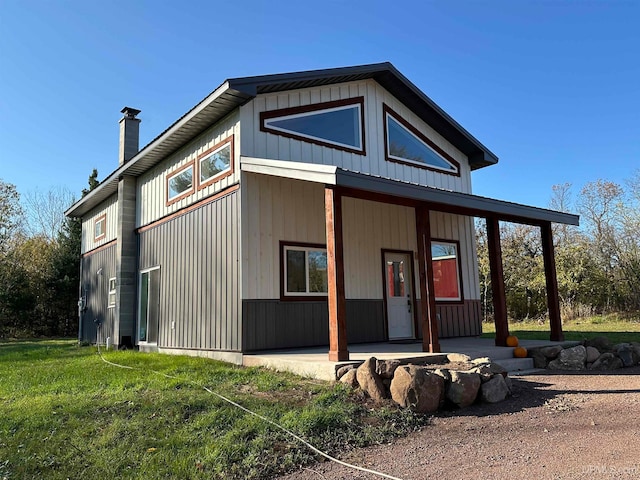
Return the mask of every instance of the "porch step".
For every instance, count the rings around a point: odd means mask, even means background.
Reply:
[[[505,358],[501,359],[493,359],[493,361],[501,366],[506,369],[509,373],[535,369],[534,368],[534,363],[532,358]]]

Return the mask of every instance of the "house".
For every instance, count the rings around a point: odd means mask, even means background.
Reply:
[[[562,340],[551,223],[578,224],[578,216],[472,195],[471,171],[497,164],[497,157],[389,63],[232,79],[227,80],[142,149],[138,150],[139,110],[125,107],[121,112],[119,166],[94,189],[65,213],[83,220],[79,339],[139,347],[143,350],[203,355],[241,364],[243,353],[267,349],[327,345],[329,360],[347,360],[349,343],[421,339],[424,351],[439,351],[439,337],[474,336],[481,334],[481,311],[473,216],[487,219],[498,345],[504,345],[508,335],[498,222],[510,221],[539,226],[543,243],[552,340]]]

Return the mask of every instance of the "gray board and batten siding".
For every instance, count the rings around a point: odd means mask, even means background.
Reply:
[[[98,249],[83,256],[81,260],[81,293],[86,302],[85,307],[81,314],[81,332],[80,341],[94,343],[98,340],[98,329],[100,334],[100,343],[104,344],[107,337],[113,337],[114,331],[115,307],[108,308],[109,279],[116,276],[116,245],[114,243]]]
[[[326,300],[298,302],[291,302],[276,300],[243,300],[243,352],[276,349],[301,347],[324,346],[329,344],[328,308]],[[347,340],[349,344],[383,342],[388,340],[383,300],[357,299],[346,299],[346,309]],[[436,305],[440,338],[468,336],[478,336],[482,334],[481,317],[481,305],[479,300],[466,300],[461,305]],[[422,337],[422,325],[418,322],[417,339]],[[420,302],[416,306],[418,310],[417,318],[419,318]]]
[[[243,352],[272,349],[329,345],[328,307],[327,300],[301,301],[254,300],[243,300]],[[379,300],[354,300],[346,299],[347,339],[349,343],[365,343],[385,341],[387,337],[385,326],[383,301]]]
[[[143,270],[160,266],[160,292],[158,349],[211,350],[239,352],[242,347],[240,274],[240,194],[234,186],[217,198],[206,201],[185,213],[156,223],[139,230],[139,269]]]

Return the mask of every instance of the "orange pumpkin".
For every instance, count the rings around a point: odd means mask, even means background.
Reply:
[[[516,347],[513,352],[513,356],[517,358],[526,358],[527,356],[527,349],[523,347]]]
[[[517,347],[519,343],[518,339],[517,337],[513,335],[509,335],[506,339],[506,345],[509,347]]]

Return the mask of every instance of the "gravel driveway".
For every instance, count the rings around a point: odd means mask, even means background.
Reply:
[[[467,409],[440,414],[434,418],[431,425],[416,433],[390,444],[353,451],[345,456],[344,460],[407,480],[436,479],[579,479],[640,478],[640,366],[603,374],[562,372],[513,378],[514,395],[502,403],[494,405],[475,405]],[[377,479],[381,477],[359,472],[325,461],[287,476],[281,480],[359,479]]]

